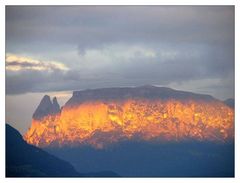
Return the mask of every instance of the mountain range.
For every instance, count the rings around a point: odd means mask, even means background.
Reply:
[[[60,108],[56,98],[51,99],[49,96],[45,95],[38,106],[33,115],[31,127],[24,136],[24,140],[28,143],[70,163],[79,172],[81,172],[80,176],[98,176],[102,175],[108,177],[120,175],[126,177],[234,177],[234,108],[232,104],[232,100],[221,101],[209,95],[198,94],[184,91],[174,90],[169,88],[146,85],[139,87],[109,88],[93,89],[78,91],[74,91],[72,97]]]

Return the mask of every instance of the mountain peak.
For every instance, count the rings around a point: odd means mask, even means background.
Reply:
[[[53,103],[56,102],[57,102],[57,98],[55,97],[53,97]]]
[[[44,95],[43,99],[41,100],[45,100],[49,99],[50,101],[50,96],[48,95]]]
[[[58,114],[60,111],[60,107],[57,101],[57,98],[55,97],[54,96],[53,101],[51,101],[50,96],[46,95],[42,98],[42,99],[40,103],[35,111],[33,115],[33,119],[37,120],[41,120],[44,117],[49,115]]]
[[[57,113],[61,112],[60,111],[60,106],[59,105],[56,97],[54,97],[52,103],[54,112]]]

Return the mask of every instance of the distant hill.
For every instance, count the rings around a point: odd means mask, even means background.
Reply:
[[[21,134],[17,130],[10,126],[11,125],[6,124],[6,176],[9,177],[119,177],[119,175],[111,171],[91,172],[82,174],[77,172],[71,164],[52,155],[34,146],[27,144],[22,138]]]
[[[228,99],[227,99],[224,101],[223,102],[230,107],[233,108],[235,107],[235,103],[234,99],[230,98]]]

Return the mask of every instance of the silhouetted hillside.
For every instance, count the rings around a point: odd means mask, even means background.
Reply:
[[[79,176],[80,174],[74,169],[72,165],[38,148],[28,144],[23,140],[19,132],[9,125],[7,123],[6,128],[6,177],[40,177],[44,176],[51,177]]]

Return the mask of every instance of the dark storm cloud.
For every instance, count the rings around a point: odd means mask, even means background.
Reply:
[[[47,74],[41,71],[32,71],[16,72],[7,74],[7,94],[44,91],[69,90],[103,87],[140,85],[145,84],[168,85],[174,82],[181,83],[192,80],[211,79],[223,80],[227,78],[233,80],[234,68],[234,6],[228,6],[105,6],[70,6],[66,7],[54,6],[49,7],[45,6],[31,7],[17,6],[7,6],[6,11],[6,42],[7,52],[49,56],[50,53],[58,56],[60,60],[71,69],[65,72],[60,71]],[[78,55],[73,58],[67,51],[68,47],[77,49]],[[209,90],[215,90],[216,86],[207,83]]]

